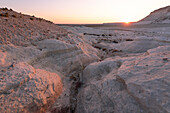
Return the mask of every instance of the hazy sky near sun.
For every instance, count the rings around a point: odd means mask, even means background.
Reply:
[[[159,8],[170,5],[170,0],[0,0],[0,7],[6,7],[11,8],[17,12],[21,12],[25,14],[33,15],[47,19],[52,21],[55,23],[67,23],[71,24],[90,23],[97,23],[116,22],[120,22],[137,21],[141,19],[146,16],[152,11]]]

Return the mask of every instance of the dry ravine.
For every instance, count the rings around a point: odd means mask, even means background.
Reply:
[[[170,53],[170,26],[153,27],[152,29],[149,27],[154,25],[149,25],[141,27],[126,28],[118,29],[110,27],[101,27],[69,26],[58,26],[51,22],[43,19],[32,16],[22,14],[6,8],[1,8],[0,11],[0,112],[3,113],[169,113],[170,111]]]

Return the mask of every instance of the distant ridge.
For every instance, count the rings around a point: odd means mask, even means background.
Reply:
[[[167,7],[160,8],[153,11],[147,16],[146,17],[142,19],[137,22],[131,22],[130,21],[131,25],[146,24],[170,24],[170,6],[165,6]],[[119,26],[124,25],[124,22],[112,22],[110,23],[102,23],[105,25],[110,25]]]
[[[166,7],[161,8],[154,11],[149,14],[149,15],[136,23],[141,24],[156,24],[160,23],[164,24],[162,23],[166,24],[164,23],[170,23],[170,6],[166,6]]]

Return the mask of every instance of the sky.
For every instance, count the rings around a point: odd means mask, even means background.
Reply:
[[[120,22],[130,22],[137,21],[143,18],[149,14],[151,12],[159,8],[164,7],[170,5],[170,0],[0,0],[0,7],[4,7],[11,8],[16,11],[18,12],[22,12],[24,14],[34,15],[37,17],[41,17],[45,19],[50,20],[57,24],[97,24],[101,23]]]

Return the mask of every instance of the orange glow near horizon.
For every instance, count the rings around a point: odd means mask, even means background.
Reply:
[[[125,22],[126,25],[127,23],[127,25],[131,23],[129,22]]]
[[[27,0],[29,1],[23,0],[3,0],[1,1],[0,2],[0,7],[6,7],[11,8],[17,12],[21,12],[25,14],[34,15],[37,17],[41,17],[52,21],[57,24],[97,24],[102,23],[121,22],[132,22],[137,21],[143,18],[149,14],[151,12],[159,8],[164,7],[170,5],[170,0],[118,0]]]
[[[130,22],[124,22],[124,24],[123,22],[124,26],[128,26],[132,23]]]

